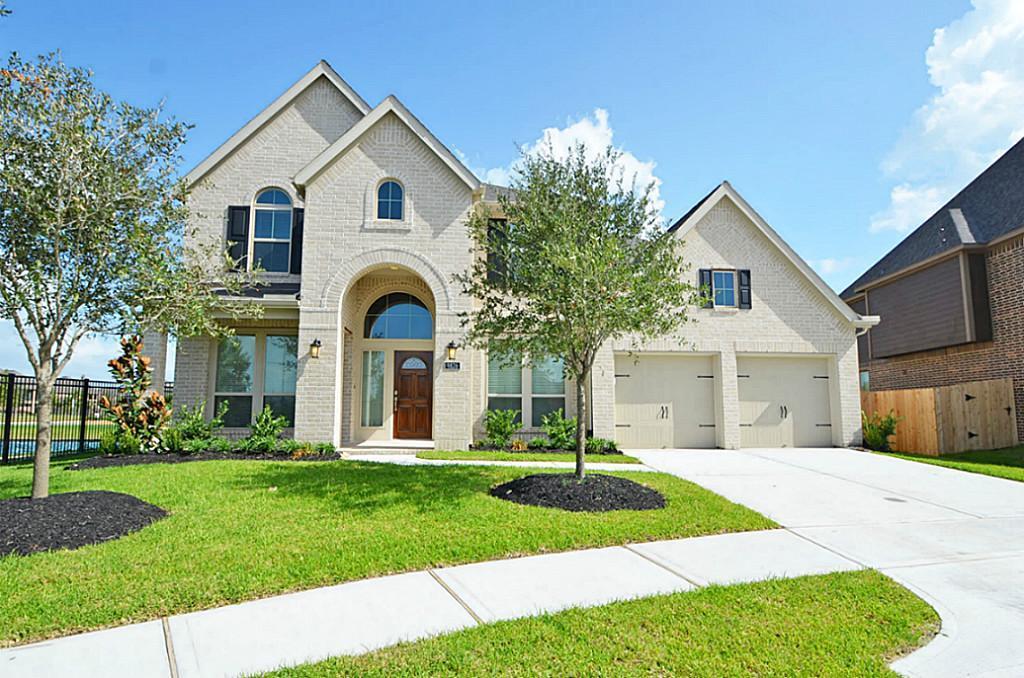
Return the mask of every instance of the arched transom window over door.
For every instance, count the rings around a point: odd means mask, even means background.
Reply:
[[[364,338],[371,339],[433,339],[433,321],[431,313],[423,302],[411,293],[395,292],[382,296],[371,305],[367,312],[364,324]]]
[[[288,195],[280,189],[272,188],[261,191],[256,198],[254,207],[253,252],[252,261],[268,272],[289,272],[290,259],[292,218],[292,203]]]

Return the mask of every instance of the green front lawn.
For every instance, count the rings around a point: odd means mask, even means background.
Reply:
[[[141,620],[377,575],[490,559],[623,543],[775,527],[771,520],[686,481],[656,473],[621,474],[662,491],[669,505],[663,510],[582,514],[520,505],[489,497],[488,488],[523,475],[524,469],[476,466],[418,467],[349,462],[208,461],[171,465],[163,464],[66,472],[58,462],[52,472],[52,492],[103,489],[129,493],[168,510],[171,516],[119,540],[76,550],[0,558],[0,646]],[[26,495],[30,490],[31,466],[0,467],[0,498]]]
[[[523,452],[519,453],[484,450],[460,450],[454,451],[428,450],[417,453],[417,458],[432,460],[469,460],[543,462],[575,462],[575,453],[568,452],[564,453]],[[615,454],[585,455],[585,463],[641,463],[639,459],[623,454]]]
[[[934,457],[897,453],[883,453],[904,459],[931,464],[1007,479],[1024,482],[1024,446],[1003,449],[967,452],[941,457]]]
[[[923,644],[935,634],[939,621],[935,612],[916,596],[876,571],[862,571],[712,588],[482,626],[357,657],[340,658],[271,674],[280,677],[469,675],[539,675],[562,676],[596,675],[763,676],[860,676],[893,675],[886,662]]]

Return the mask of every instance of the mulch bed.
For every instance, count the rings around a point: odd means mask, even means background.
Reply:
[[[338,452],[325,455],[309,455],[294,457],[289,453],[223,453],[206,452],[197,454],[183,455],[174,453],[129,455],[104,455],[91,457],[67,466],[65,470],[78,470],[152,464],[170,464],[203,461],[226,460],[241,460],[245,461],[258,460],[287,461],[331,461],[342,459],[343,455]]]
[[[106,491],[84,491],[56,494],[44,499],[17,498],[0,500],[0,557],[12,554],[27,555],[38,552],[62,549],[71,549],[112,540],[141,529],[167,515],[165,510],[128,494]]]
[[[663,496],[657,491],[628,479],[605,475],[587,475],[582,483],[577,481],[573,474],[560,473],[556,474],[533,474],[493,487],[490,492],[492,496],[517,503],[580,512],[598,512],[618,510],[650,510],[664,508],[666,504]]]

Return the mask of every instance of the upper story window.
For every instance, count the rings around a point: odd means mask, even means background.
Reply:
[[[748,309],[752,309],[751,274],[750,269],[699,269],[699,286],[704,299],[703,308]]]
[[[431,339],[433,335],[433,322],[431,313],[423,302],[411,294],[400,292],[383,295],[371,305],[367,312],[364,324],[364,338],[371,339]]]
[[[252,261],[268,272],[288,272],[290,268],[292,225],[292,204],[288,194],[279,189],[271,188],[263,191],[257,195],[254,207],[254,223],[252,243]]]
[[[736,275],[735,271],[723,271],[715,270],[713,273],[712,286],[714,305],[717,307],[736,307]]]
[[[377,188],[377,220],[395,220],[399,221],[403,220],[404,202],[404,191],[402,186],[397,182],[393,180],[386,180]]]

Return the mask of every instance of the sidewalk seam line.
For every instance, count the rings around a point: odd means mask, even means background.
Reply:
[[[782,528],[791,534],[831,553],[845,560],[847,560],[866,569],[876,569],[856,558],[839,551],[829,546],[816,541],[810,537],[799,533],[790,528]]]
[[[486,623],[445,581],[431,568],[426,570],[436,582],[464,608],[469,615],[474,619],[477,624],[482,625]]]
[[[161,617],[162,628],[164,637],[165,647],[171,678],[179,678],[178,670],[171,632],[169,624],[169,619],[166,617]]]
[[[703,588],[708,584],[701,584],[671,567],[631,547],[631,544],[623,544],[622,548],[669,572],[691,584],[697,588]]]

